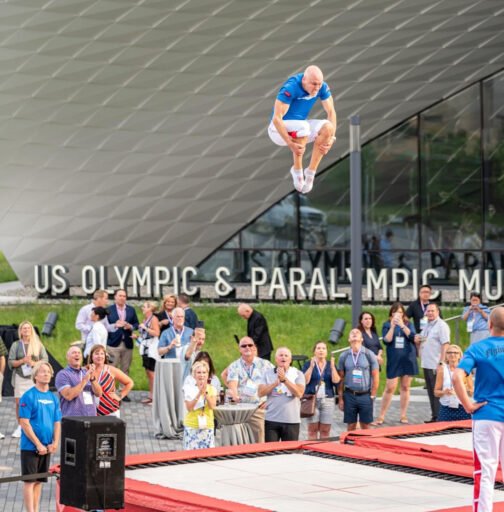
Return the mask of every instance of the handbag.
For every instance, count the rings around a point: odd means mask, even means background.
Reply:
[[[308,418],[314,416],[316,407],[316,401],[317,395],[320,385],[322,379],[322,375],[321,375],[314,394],[305,394],[301,397],[301,401],[300,414],[301,418]]]
[[[301,418],[307,418],[311,417],[315,414],[316,402],[316,394],[304,394],[301,398],[301,403],[300,414]]]
[[[159,339],[158,337],[152,337],[145,341],[148,341],[147,355],[151,358],[156,360],[157,361],[161,360],[161,356],[160,356],[158,351]]]

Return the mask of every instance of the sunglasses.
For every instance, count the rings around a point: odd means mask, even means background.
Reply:
[[[457,355],[460,353],[458,352],[454,351],[456,352],[446,352],[447,355]]]
[[[245,345],[240,345],[240,348],[252,347],[255,345],[251,344],[243,344]]]

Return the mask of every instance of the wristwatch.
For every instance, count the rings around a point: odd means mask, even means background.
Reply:
[[[443,365],[443,363],[441,362],[439,362],[438,365]]]

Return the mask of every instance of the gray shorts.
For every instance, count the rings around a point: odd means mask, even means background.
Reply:
[[[327,398],[317,398],[316,403],[315,414],[311,417],[307,419],[307,423],[318,423],[327,424],[331,425],[333,423],[335,402],[334,397],[330,398],[326,397]]]

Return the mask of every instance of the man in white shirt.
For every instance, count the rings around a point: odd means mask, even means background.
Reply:
[[[81,339],[85,342],[92,328],[94,323],[91,319],[91,310],[96,307],[106,308],[108,303],[108,293],[104,290],[99,289],[94,292],[92,302],[82,307],[77,316],[75,326],[81,333]],[[101,321],[108,332],[115,332],[116,328],[115,326],[109,323],[107,317],[101,320]]]
[[[102,345],[106,350],[107,346],[108,332],[102,321],[107,318],[108,310],[102,307],[94,307],[91,311],[91,319],[93,323],[93,326],[86,339],[84,351],[84,361],[86,361],[94,345]]]
[[[434,396],[434,390],[436,378],[436,369],[443,365],[445,358],[445,353],[450,342],[450,329],[446,322],[440,318],[440,313],[439,306],[435,303],[429,303],[426,309],[426,314],[428,322],[422,331],[420,337],[422,338],[421,353],[421,366],[423,370],[431,408],[431,419],[426,421],[426,423],[437,422],[440,404],[439,403],[439,398]]]

